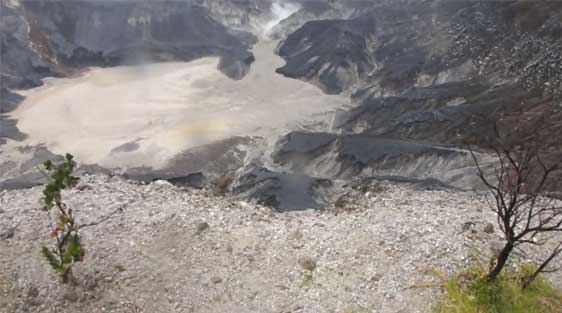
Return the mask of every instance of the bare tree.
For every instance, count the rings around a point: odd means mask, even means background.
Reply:
[[[497,216],[498,225],[504,235],[505,243],[492,266],[487,276],[488,280],[493,280],[501,273],[514,249],[526,244],[537,245],[544,245],[548,242],[554,242],[558,241],[551,253],[524,282],[524,286],[528,286],[540,273],[554,271],[549,266],[556,257],[562,254],[562,206],[559,201],[549,197],[548,191],[553,180],[561,177],[562,162],[556,154],[545,146],[541,137],[546,135],[541,130],[549,125],[545,123],[546,115],[541,115],[527,119],[525,127],[521,127],[519,121],[510,121],[506,118],[492,123],[495,139],[489,148],[494,152],[498,162],[492,174],[485,172],[470,145],[469,149],[478,170],[478,175],[495,200],[489,204]]]

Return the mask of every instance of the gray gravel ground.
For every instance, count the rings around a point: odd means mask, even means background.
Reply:
[[[123,209],[102,225],[83,229],[81,234],[88,252],[85,261],[74,268],[79,285],[71,288],[60,284],[39,253],[41,245],[48,244],[46,213],[40,210],[41,188],[0,192],[0,312],[337,312],[355,312],[402,313],[429,312],[439,293],[439,288],[411,288],[437,279],[431,270],[451,272],[471,262],[473,253],[488,257],[501,241],[498,231],[492,233],[487,223],[495,221],[482,197],[468,192],[418,190],[407,184],[391,185],[353,192],[339,204],[340,209],[279,213],[255,205],[210,196],[208,192],[177,188],[161,182],[145,185],[118,177],[86,176],[82,178],[83,191],[70,191],[65,197],[76,209],[80,223],[95,221],[118,209]],[[562,288],[561,272],[548,277]],[[533,250],[526,258],[535,259],[542,252]]]

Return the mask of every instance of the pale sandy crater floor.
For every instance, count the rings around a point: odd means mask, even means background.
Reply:
[[[247,76],[239,81],[231,80],[217,70],[218,58],[204,58],[188,63],[162,63],[137,66],[123,66],[112,68],[93,68],[80,78],[47,78],[44,86],[20,93],[28,98],[10,115],[18,121],[17,127],[30,137],[20,145],[45,144],[47,148],[57,154],[72,153],[82,162],[111,167],[124,167],[147,166],[158,168],[164,166],[166,161],[183,150],[234,136],[262,136],[273,140],[289,130],[312,125],[325,129],[329,128],[335,111],[348,103],[345,97],[325,95],[320,89],[308,83],[287,78],[275,73],[276,68],[283,65],[284,61],[273,53],[276,42],[262,41],[255,46],[254,52],[256,60]]]

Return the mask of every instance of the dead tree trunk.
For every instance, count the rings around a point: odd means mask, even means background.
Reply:
[[[488,273],[487,278],[490,281],[494,280],[501,272],[507,263],[508,260],[510,255],[514,248],[513,244],[508,242],[501,251],[497,257],[496,262],[494,266],[490,272]]]
[[[511,121],[502,127],[501,120],[489,123],[493,126],[494,138],[486,147],[494,152],[498,162],[492,171],[486,171],[481,167],[478,159],[470,145],[469,149],[477,169],[478,175],[494,199],[489,202],[490,208],[496,215],[498,225],[504,236],[505,241],[503,247],[490,271],[487,275],[487,279],[491,281],[497,278],[505,267],[515,247],[520,248],[527,244],[532,245],[542,245],[551,239],[560,242],[549,257],[539,264],[535,272],[524,279],[523,287],[527,286],[541,273],[553,271],[547,267],[562,253],[562,243],[559,238],[562,234],[562,203],[548,197],[549,185],[562,176],[562,161],[560,157],[562,151],[558,150],[554,151],[545,141],[551,133],[541,131],[549,128],[551,115],[547,112],[541,115],[531,116],[525,120],[524,131],[519,127],[512,127],[521,121]]]

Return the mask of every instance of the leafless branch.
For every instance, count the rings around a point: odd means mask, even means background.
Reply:
[[[545,153],[541,147],[541,142],[538,129],[544,126],[544,118],[540,116],[535,120],[529,122],[530,127],[534,127],[537,131],[523,134],[519,134],[517,129],[510,131],[503,132],[499,122],[493,122],[492,130],[496,137],[490,148],[497,159],[497,165],[491,173],[485,172],[471,146],[467,146],[478,171],[477,175],[494,198],[494,202],[488,202],[492,210],[496,213],[498,225],[505,236],[505,244],[488,276],[490,280],[495,279],[506,264],[513,250],[525,244],[542,245],[556,238],[562,234],[562,207],[546,195],[549,183],[554,176],[561,174],[562,160],[549,164],[544,157]],[[547,268],[549,264],[562,253],[562,241],[527,280],[526,285],[541,273],[552,270]],[[490,181],[490,174],[497,181]]]

